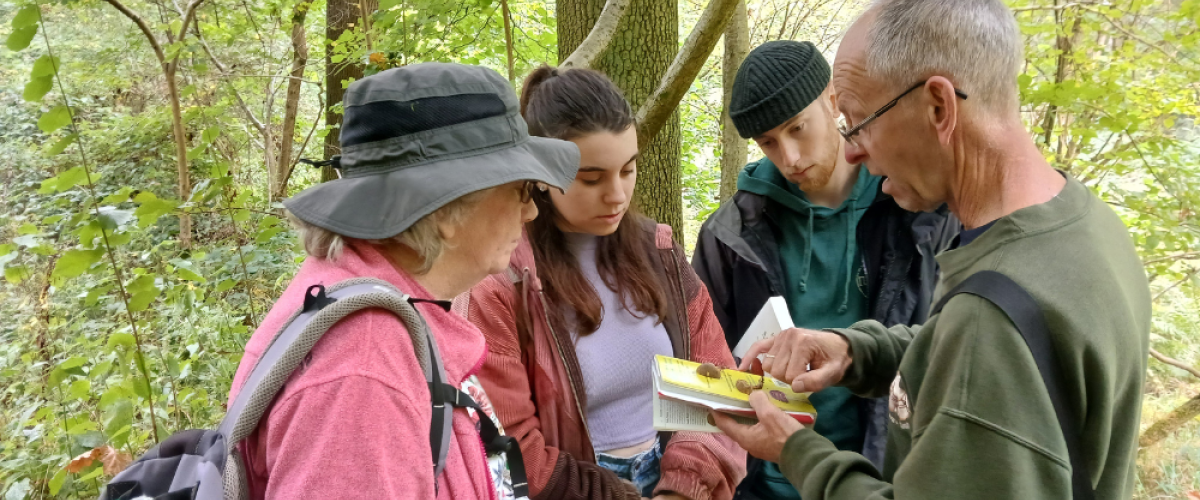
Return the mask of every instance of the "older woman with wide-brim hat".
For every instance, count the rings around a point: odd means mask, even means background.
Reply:
[[[275,334],[304,303],[307,287],[363,277],[382,279],[412,297],[437,301],[450,300],[492,273],[503,271],[521,236],[522,225],[537,215],[529,190],[569,186],[576,174],[580,154],[572,143],[529,136],[512,88],[497,72],[481,67],[429,62],[388,71],[354,82],[345,93],[340,166],[343,178],[309,188],[284,203],[300,233],[308,258],[248,343],[231,391],[232,400]],[[430,442],[431,394],[401,319],[382,309],[367,309],[346,317],[331,327],[288,381],[253,433],[240,447],[253,498],[424,498],[487,499],[511,496],[502,456],[487,457],[473,413],[455,408],[449,447],[440,475],[429,464],[436,462]],[[466,319],[434,303],[418,302],[415,306],[428,325],[441,357],[448,384],[464,388],[486,412],[491,407],[473,379],[487,352],[482,333]]]

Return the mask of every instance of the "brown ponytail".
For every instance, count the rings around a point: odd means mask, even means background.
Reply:
[[[635,124],[630,106],[614,83],[600,72],[584,69],[561,70],[543,65],[526,78],[519,103],[531,135],[569,140],[597,132],[622,133]],[[591,283],[584,277],[576,257],[567,245],[565,236],[556,223],[561,217],[547,192],[535,192],[533,198],[541,215],[527,225],[539,276],[545,287],[550,323],[556,328],[572,331],[581,336],[595,333],[603,317],[602,305]],[[652,263],[655,258],[651,237],[643,228],[647,220],[631,207],[614,234],[600,237],[597,246],[597,268],[604,283],[618,295],[628,311],[636,316],[657,315],[660,320],[669,314],[669,305]],[[566,311],[573,311],[574,322],[568,325]]]

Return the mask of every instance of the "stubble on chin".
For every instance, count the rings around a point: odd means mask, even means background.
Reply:
[[[799,188],[805,192],[810,192],[822,189],[828,184],[832,176],[834,166],[825,167],[823,166],[814,166],[809,169],[809,174],[799,184]]]

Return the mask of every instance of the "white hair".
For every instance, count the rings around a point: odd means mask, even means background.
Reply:
[[[875,0],[871,7],[877,18],[870,30],[866,50],[866,64],[869,77],[899,89],[912,85],[933,76],[945,76],[961,91],[993,110],[1014,109],[1018,106],[1017,78],[1022,59],[1021,37],[1014,15],[1001,0]]]
[[[419,275],[428,273],[433,264],[447,247],[438,226],[443,223],[454,225],[460,224],[473,213],[475,205],[487,193],[496,188],[473,192],[456,199],[420,219],[403,232],[390,238],[363,241],[373,244],[383,246],[402,244],[411,248],[422,258],[422,265],[413,272]],[[336,262],[341,256],[347,237],[308,223],[287,212],[287,217],[298,231],[300,239],[307,254],[312,257]]]

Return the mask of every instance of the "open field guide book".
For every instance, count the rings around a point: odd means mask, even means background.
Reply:
[[[658,355],[655,360],[654,373],[654,429],[665,431],[721,432],[708,419],[709,410],[713,410],[728,414],[749,426],[758,421],[749,403],[749,390],[763,390],[775,405],[802,424],[809,425],[815,423],[816,411],[809,401],[807,394],[793,392],[789,386],[779,384],[774,379],[728,369],[706,375],[699,374],[700,364],[691,361]]]

